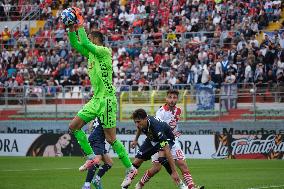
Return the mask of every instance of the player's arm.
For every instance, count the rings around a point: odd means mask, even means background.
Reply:
[[[175,163],[171,154],[171,151],[169,145],[168,139],[165,133],[165,127],[164,127],[161,125],[157,125],[157,126],[153,128],[153,133],[156,135],[159,142],[160,147],[161,151],[160,150],[159,155],[163,154],[166,158],[167,159],[172,171],[172,173],[176,174],[176,170]]]
[[[171,152],[168,142],[169,141],[162,141],[164,142],[160,142],[160,146],[162,147],[162,151],[159,152],[159,157],[162,153],[162,157],[164,155],[167,160],[172,172],[171,171],[171,176],[175,183],[178,184],[180,180],[177,172],[176,169],[175,163],[173,158]],[[163,161],[163,158],[161,157],[162,159],[161,160]],[[159,162],[162,163],[163,163],[163,162]]]
[[[162,149],[164,152],[165,156],[167,159],[172,170],[172,172],[176,171],[175,163],[172,156],[171,151],[169,146],[168,141],[162,141],[164,142],[160,142],[160,145]]]
[[[131,143],[131,147],[134,148],[137,146],[138,142],[138,140],[142,132],[140,128],[139,130],[137,127],[137,130],[135,138]]]
[[[155,126],[153,131],[156,135],[158,139],[161,151],[163,152],[168,161],[173,172],[177,170],[176,169],[174,161],[170,151],[169,143],[167,139],[167,136],[165,135],[163,126],[157,126],[156,128]]]
[[[84,27],[79,27],[78,32],[79,38],[82,45],[89,51],[93,54],[98,54],[103,55],[109,53],[109,52],[108,48],[101,46],[96,45],[92,43],[89,39],[85,30]]]
[[[85,48],[82,45],[79,41],[77,36],[76,33],[76,32],[73,26],[70,26],[69,29],[68,35],[70,42],[71,46],[77,50],[80,54],[88,58],[89,51]]]

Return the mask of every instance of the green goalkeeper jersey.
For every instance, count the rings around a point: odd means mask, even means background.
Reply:
[[[77,37],[76,32],[69,32],[68,34],[71,45],[75,49],[88,59],[88,73],[90,80],[94,93],[93,98],[99,98],[109,96],[114,96],[116,91],[112,83],[112,75],[113,71],[112,66],[112,54],[111,49],[103,46],[99,46],[92,43],[88,38],[84,28],[82,27],[78,29],[78,35],[80,40],[79,42]]]

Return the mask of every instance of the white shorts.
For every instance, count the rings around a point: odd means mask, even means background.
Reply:
[[[185,155],[181,148],[180,144],[179,144],[178,140],[175,140],[175,144],[173,145],[171,149],[171,153],[173,157],[174,160],[185,160]],[[153,156],[152,154],[151,160],[152,158],[152,162],[160,162],[158,161],[159,155],[158,151],[157,154],[156,152]]]

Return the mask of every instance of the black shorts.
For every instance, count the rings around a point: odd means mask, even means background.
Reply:
[[[103,155],[107,153],[107,151],[105,147],[105,143],[98,143],[91,145],[93,150],[96,156],[97,155]]]
[[[160,146],[159,142],[154,142],[150,141],[147,137],[140,147],[135,157],[136,158],[144,160],[144,161],[152,159],[151,158],[151,156],[155,154],[155,153],[160,151],[161,150],[161,146]],[[169,141],[170,149],[173,144],[174,144],[172,141],[170,143]]]

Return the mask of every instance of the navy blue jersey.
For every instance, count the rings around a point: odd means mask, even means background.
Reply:
[[[167,144],[169,144],[170,148],[174,145],[174,142],[175,138],[171,127],[165,122],[156,117],[150,116],[147,117],[148,121],[147,128],[141,130],[147,137],[143,143],[140,147],[135,157],[135,158],[142,159],[145,161],[151,159],[151,156],[163,149],[163,147]]]
[[[147,137],[150,141],[162,143],[161,142],[169,141],[173,142],[175,139],[174,135],[170,126],[165,122],[156,117],[153,116],[149,116],[147,117],[148,121],[147,128],[142,129],[142,131]]]

